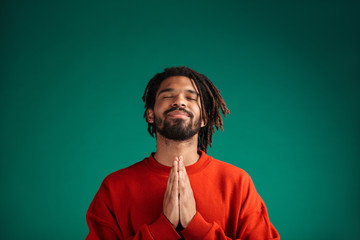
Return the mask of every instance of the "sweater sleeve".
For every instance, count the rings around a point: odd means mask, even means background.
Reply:
[[[145,224],[139,227],[134,235],[128,236],[121,231],[121,227],[117,222],[110,199],[109,192],[105,184],[103,183],[93,200],[86,215],[86,218],[89,230],[86,240],[160,240],[176,240],[181,239],[179,235],[165,216],[162,213],[157,220],[150,224]]]
[[[274,227],[270,222],[266,207],[263,201],[256,191],[255,187],[249,175],[245,183],[241,185],[242,197],[243,200],[239,199],[239,203],[241,208],[237,225],[237,232],[235,237],[226,236],[225,232],[218,223],[214,222],[210,223],[205,220],[201,214],[202,213],[197,212],[187,228],[184,229],[181,233],[185,239],[221,240],[237,239],[238,240],[280,240],[280,236]]]

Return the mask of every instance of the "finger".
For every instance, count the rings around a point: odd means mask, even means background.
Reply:
[[[181,171],[183,170],[179,171],[179,187],[180,195],[183,196],[185,192],[186,186],[185,175],[183,171]]]
[[[168,176],[167,185],[166,191],[169,191],[171,189],[172,183],[173,174],[174,168],[172,167]]]
[[[183,156],[180,156],[179,159],[179,173],[180,171],[182,172],[182,176],[183,180],[187,181],[187,176],[188,178],[185,166],[183,160]]]
[[[179,188],[180,188],[182,192],[181,193],[182,195],[189,196],[193,194],[192,192],[192,188],[191,186],[189,177],[187,173],[186,168],[183,161],[183,160],[182,156],[181,159],[179,162],[179,168],[181,168],[181,171],[179,171],[180,179],[181,179],[179,185],[180,185]]]
[[[185,173],[183,172],[181,173],[182,177],[181,175],[182,180],[181,183],[181,187],[183,191],[183,195],[187,193],[187,187]]]
[[[189,177],[187,173],[185,165],[183,159],[182,155],[180,158],[181,158],[180,162],[181,168],[184,174],[184,180],[187,186],[188,184],[189,188],[191,186],[190,183]]]
[[[173,172],[174,172],[174,170],[175,166],[179,165],[177,163],[179,162],[179,158],[177,157],[175,157],[172,163],[172,167],[170,173]]]
[[[179,168],[180,170],[185,172],[186,174],[186,170],[183,159],[183,156],[180,156],[179,159]]]
[[[176,172],[175,165],[175,160],[173,163],[173,166],[170,171],[168,178],[166,190],[166,196],[167,196],[171,195],[174,183],[174,172]]]
[[[171,186],[169,190],[170,190],[170,194],[173,195],[174,198],[177,197],[176,193],[178,186],[178,160],[177,157],[173,163],[172,171],[171,182]]]
[[[171,181],[172,175],[173,175],[174,167],[174,162],[173,165],[168,176],[168,183],[167,181],[168,185]]]
[[[184,187],[184,171],[183,162],[183,158],[181,155],[179,158],[179,184],[180,191],[183,191]]]
[[[179,197],[178,194],[179,188],[178,190],[179,180],[178,166],[178,162],[175,167],[175,172],[174,176],[175,174],[174,185],[174,193],[177,199]]]

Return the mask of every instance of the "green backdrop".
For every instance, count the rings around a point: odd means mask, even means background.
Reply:
[[[210,155],[244,169],[251,175],[258,191],[266,203],[271,220],[283,239],[295,240],[310,239],[356,239],[360,234],[360,183],[359,179],[360,141],[360,18],[358,1],[170,1],[71,1],[67,0],[41,1],[9,0],[1,1],[0,10],[1,111],[0,154],[1,195],[0,200],[0,239],[84,239],[88,232],[85,216],[88,207],[104,177],[110,173],[141,160],[155,150],[155,140],[148,135],[143,117],[142,95],[149,78],[166,67],[185,65],[207,75],[219,88],[231,111],[224,124],[225,131],[216,133]]]

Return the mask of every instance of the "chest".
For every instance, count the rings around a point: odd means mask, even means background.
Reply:
[[[115,214],[121,230],[130,234],[134,234],[138,228],[144,224],[150,224],[156,221],[159,217],[163,210],[163,204],[164,194],[166,190],[167,182],[167,176],[158,176],[160,177],[148,179],[142,178],[136,179],[131,182],[122,184],[128,184],[128,187],[123,188],[117,193],[122,195],[119,202],[116,203],[116,210]],[[231,217],[237,215],[237,205],[234,201],[234,197],[231,189],[224,183],[218,181],[214,182],[211,178],[198,178],[190,176],[190,181],[196,203],[196,210],[200,212],[204,219],[210,223],[215,222],[225,229]]]

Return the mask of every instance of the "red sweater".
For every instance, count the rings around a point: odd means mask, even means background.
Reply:
[[[160,164],[151,156],[131,166],[108,175],[104,180],[89,208],[86,216],[89,229],[87,240],[138,239],[170,240],[185,239],[239,239],[260,240],[280,239],[279,234],[270,222],[265,204],[258,194],[250,177],[245,171],[232,165],[216,160],[201,151],[201,158],[194,164],[186,167],[196,202],[197,212],[187,228],[177,232],[172,225],[162,213],[164,195],[168,176],[171,168]]]

